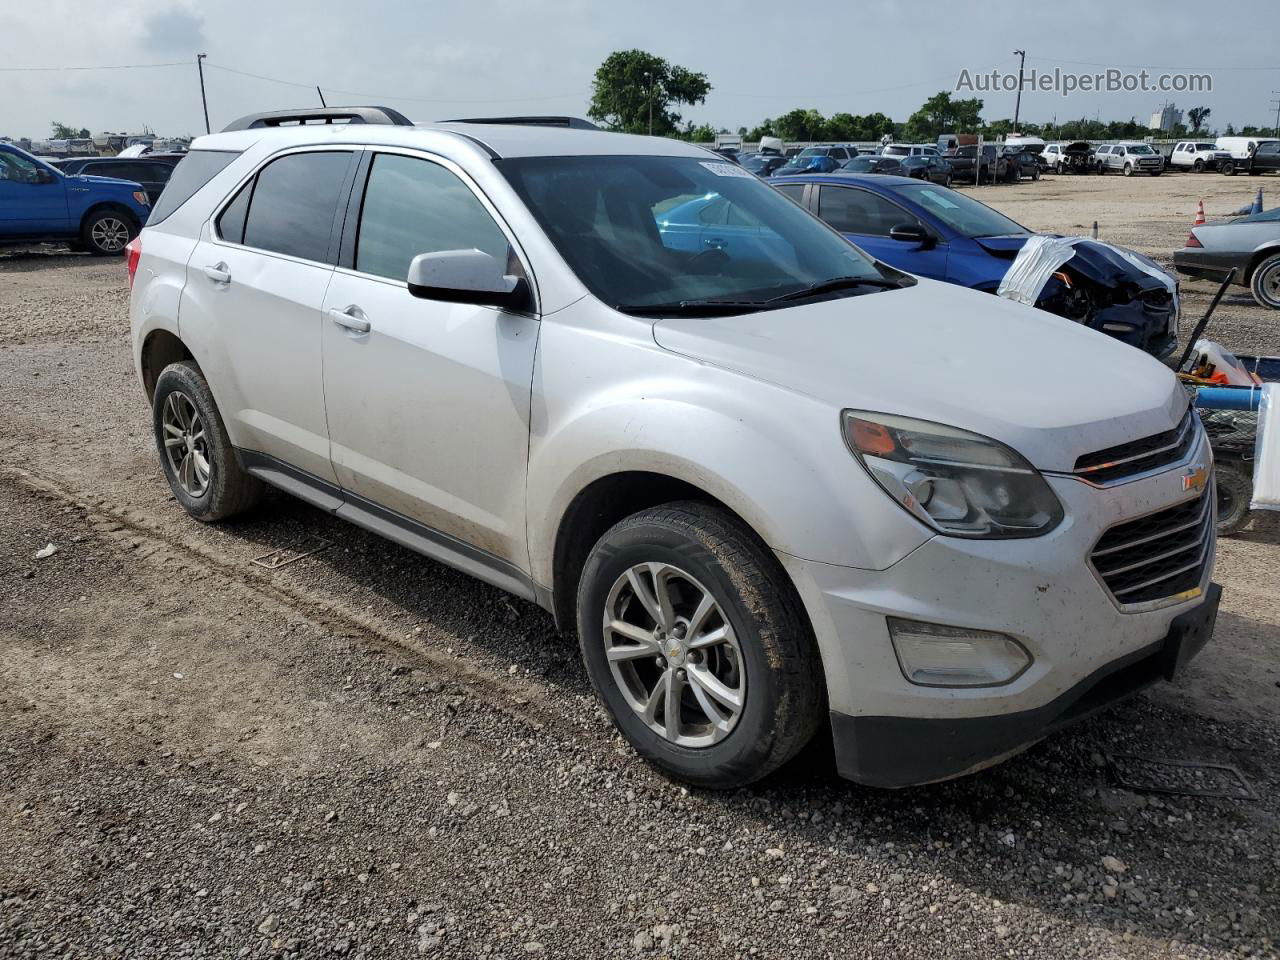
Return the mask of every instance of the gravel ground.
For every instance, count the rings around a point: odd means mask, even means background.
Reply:
[[[123,265],[56,253],[0,256],[0,810],[0,957],[882,957],[1280,957],[1280,583],[1280,533],[1271,521],[1221,545],[1218,578],[1227,590],[1215,640],[1180,681],[1159,687],[980,776],[900,793],[872,791],[837,780],[822,742],[771,781],[727,794],[685,790],[636,760],[595,706],[571,637],[559,636],[544,612],[280,496],[242,523],[209,528],[184,519],[160,477],[128,351]],[[1180,243],[1201,191],[1223,208],[1254,182],[1192,176],[1086,179],[983,189],[978,194],[1029,226],[1070,232],[1109,209],[1102,234],[1166,257]],[[1259,799],[1192,798],[1121,789],[1104,763],[1108,751],[1235,764]],[[1274,317],[1232,299],[1214,333],[1231,346],[1280,352]],[[333,541],[327,550],[274,572],[250,565],[251,558],[313,535]]]

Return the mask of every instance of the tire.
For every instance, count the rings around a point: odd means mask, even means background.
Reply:
[[[591,549],[578,588],[578,627],[583,659],[594,689],[618,729],[640,755],[674,777],[704,788],[729,789],[760,780],[795,756],[810,740],[826,714],[824,680],[813,634],[792,585],[776,559],[741,522],[720,507],[697,502],[676,502],[637,513],[610,528]],[[654,597],[664,583],[669,620],[676,626],[662,634]],[[684,640],[720,633],[728,637],[713,645],[685,652]],[[691,611],[707,596],[716,607],[699,626],[690,623]],[[668,681],[681,693],[673,727],[666,708]],[[624,622],[632,632],[606,631],[605,619]],[[720,694],[714,695],[695,675],[718,679]],[[609,658],[609,648],[633,651],[635,656]],[[737,695],[738,712],[720,695]],[[705,703],[718,714],[714,720]]]
[[[1203,173],[1205,169],[1205,165],[1203,159],[1196,159],[1193,164],[1193,172],[1198,173]]]
[[[89,252],[97,256],[117,256],[121,255],[127,243],[137,236],[140,228],[132,215],[116,208],[106,208],[94,212],[83,222],[80,234],[80,241]]]
[[[1235,166],[1232,162],[1228,161],[1221,164],[1221,171],[1226,176],[1234,176],[1236,172]]]
[[[1250,513],[1249,505],[1253,491],[1252,475],[1244,463],[1237,461],[1221,461],[1216,465],[1215,476],[1218,509],[1217,530],[1218,536],[1231,536],[1239,532],[1247,524]]]
[[[1150,172],[1150,176],[1157,177],[1161,175],[1163,171],[1156,170]]]
[[[1123,172],[1124,176],[1129,177],[1133,176],[1133,170],[1131,164],[1126,163],[1123,168]]]
[[[1262,261],[1254,270],[1250,280],[1250,288],[1255,301],[1261,306],[1275,310],[1280,310],[1280,253]]]
[[[265,492],[264,482],[243,471],[203,374],[193,361],[183,361],[166,366],[157,380],[153,403],[153,428],[161,465],[174,496],[190,516],[204,523],[223,520],[248,511],[260,502]]]
[[[948,173],[945,178],[943,183],[944,187],[948,189],[952,187],[953,178],[952,174]]]
[[[1033,169],[1031,178],[1034,183],[1039,180],[1041,176],[1041,173],[1038,167]]]

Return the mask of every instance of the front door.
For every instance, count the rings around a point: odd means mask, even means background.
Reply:
[[[896,268],[921,276],[942,280],[946,278],[948,244],[939,241],[933,248],[892,239],[889,234],[893,227],[901,225],[920,225],[930,229],[915,216],[893,202],[870,191],[855,187],[823,184],[818,188],[817,209],[818,215],[871,255]]]
[[[484,306],[418,299],[408,292],[406,278],[411,259],[421,253],[477,248],[505,261],[510,274],[529,274],[487,204],[450,167],[421,155],[388,151],[373,154],[365,185],[356,184],[360,215],[348,214],[348,231],[356,223],[355,246],[335,273],[324,302],[324,385],[333,467],[344,490],[393,513],[392,525],[406,520],[457,541],[524,570],[528,569],[524,503],[529,434],[530,395],[538,326],[535,317]]]
[[[0,149],[0,235],[19,237],[69,233],[72,227],[69,219],[64,178],[23,155]]]
[[[330,462],[321,374],[322,301],[332,277],[337,244],[336,215],[349,190],[355,153],[350,150],[308,150],[284,155],[263,167],[206,226],[189,261],[179,320],[181,334],[200,358],[233,442],[244,453],[266,456],[332,484],[337,482]]]

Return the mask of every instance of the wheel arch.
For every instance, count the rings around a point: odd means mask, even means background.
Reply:
[[[1243,286],[1251,283],[1253,276],[1259,266],[1265,261],[1280,254],[1280,241],[1254,251],[1246,267],[1245,274],[1241,280]]]
[[[156,383],[161,372],[167,365],[185,360],[195,360],[194,356],[185,343],[175,333],[163,328],[157,328],[148,333],[142,344],[139,355],[139,368],[147,398],[149,402],[154,398]]]
[[[79,229],[83,230],[95,215],[109,210],[117,212],[126,217],[139,231],[143,225],[139,220],[136,214],[125,204],[114,200],[103,200],[96,202],[86,209],[80,218]]]

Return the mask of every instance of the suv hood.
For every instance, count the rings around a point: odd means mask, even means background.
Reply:
[[[1070,471],[1080,455],[1174,428],[1190,402],[1169,369],[1139,350],[1054,315],[979,292],[921,278],[914,287],[834,299],[735,317],[659,319],[653,325],[654,340],[667,350],[814,397],[831,405],[833,436],[839,409],[851,408],[904,415],[947,424],[988,436],[1011,446],[1042,471]]]

